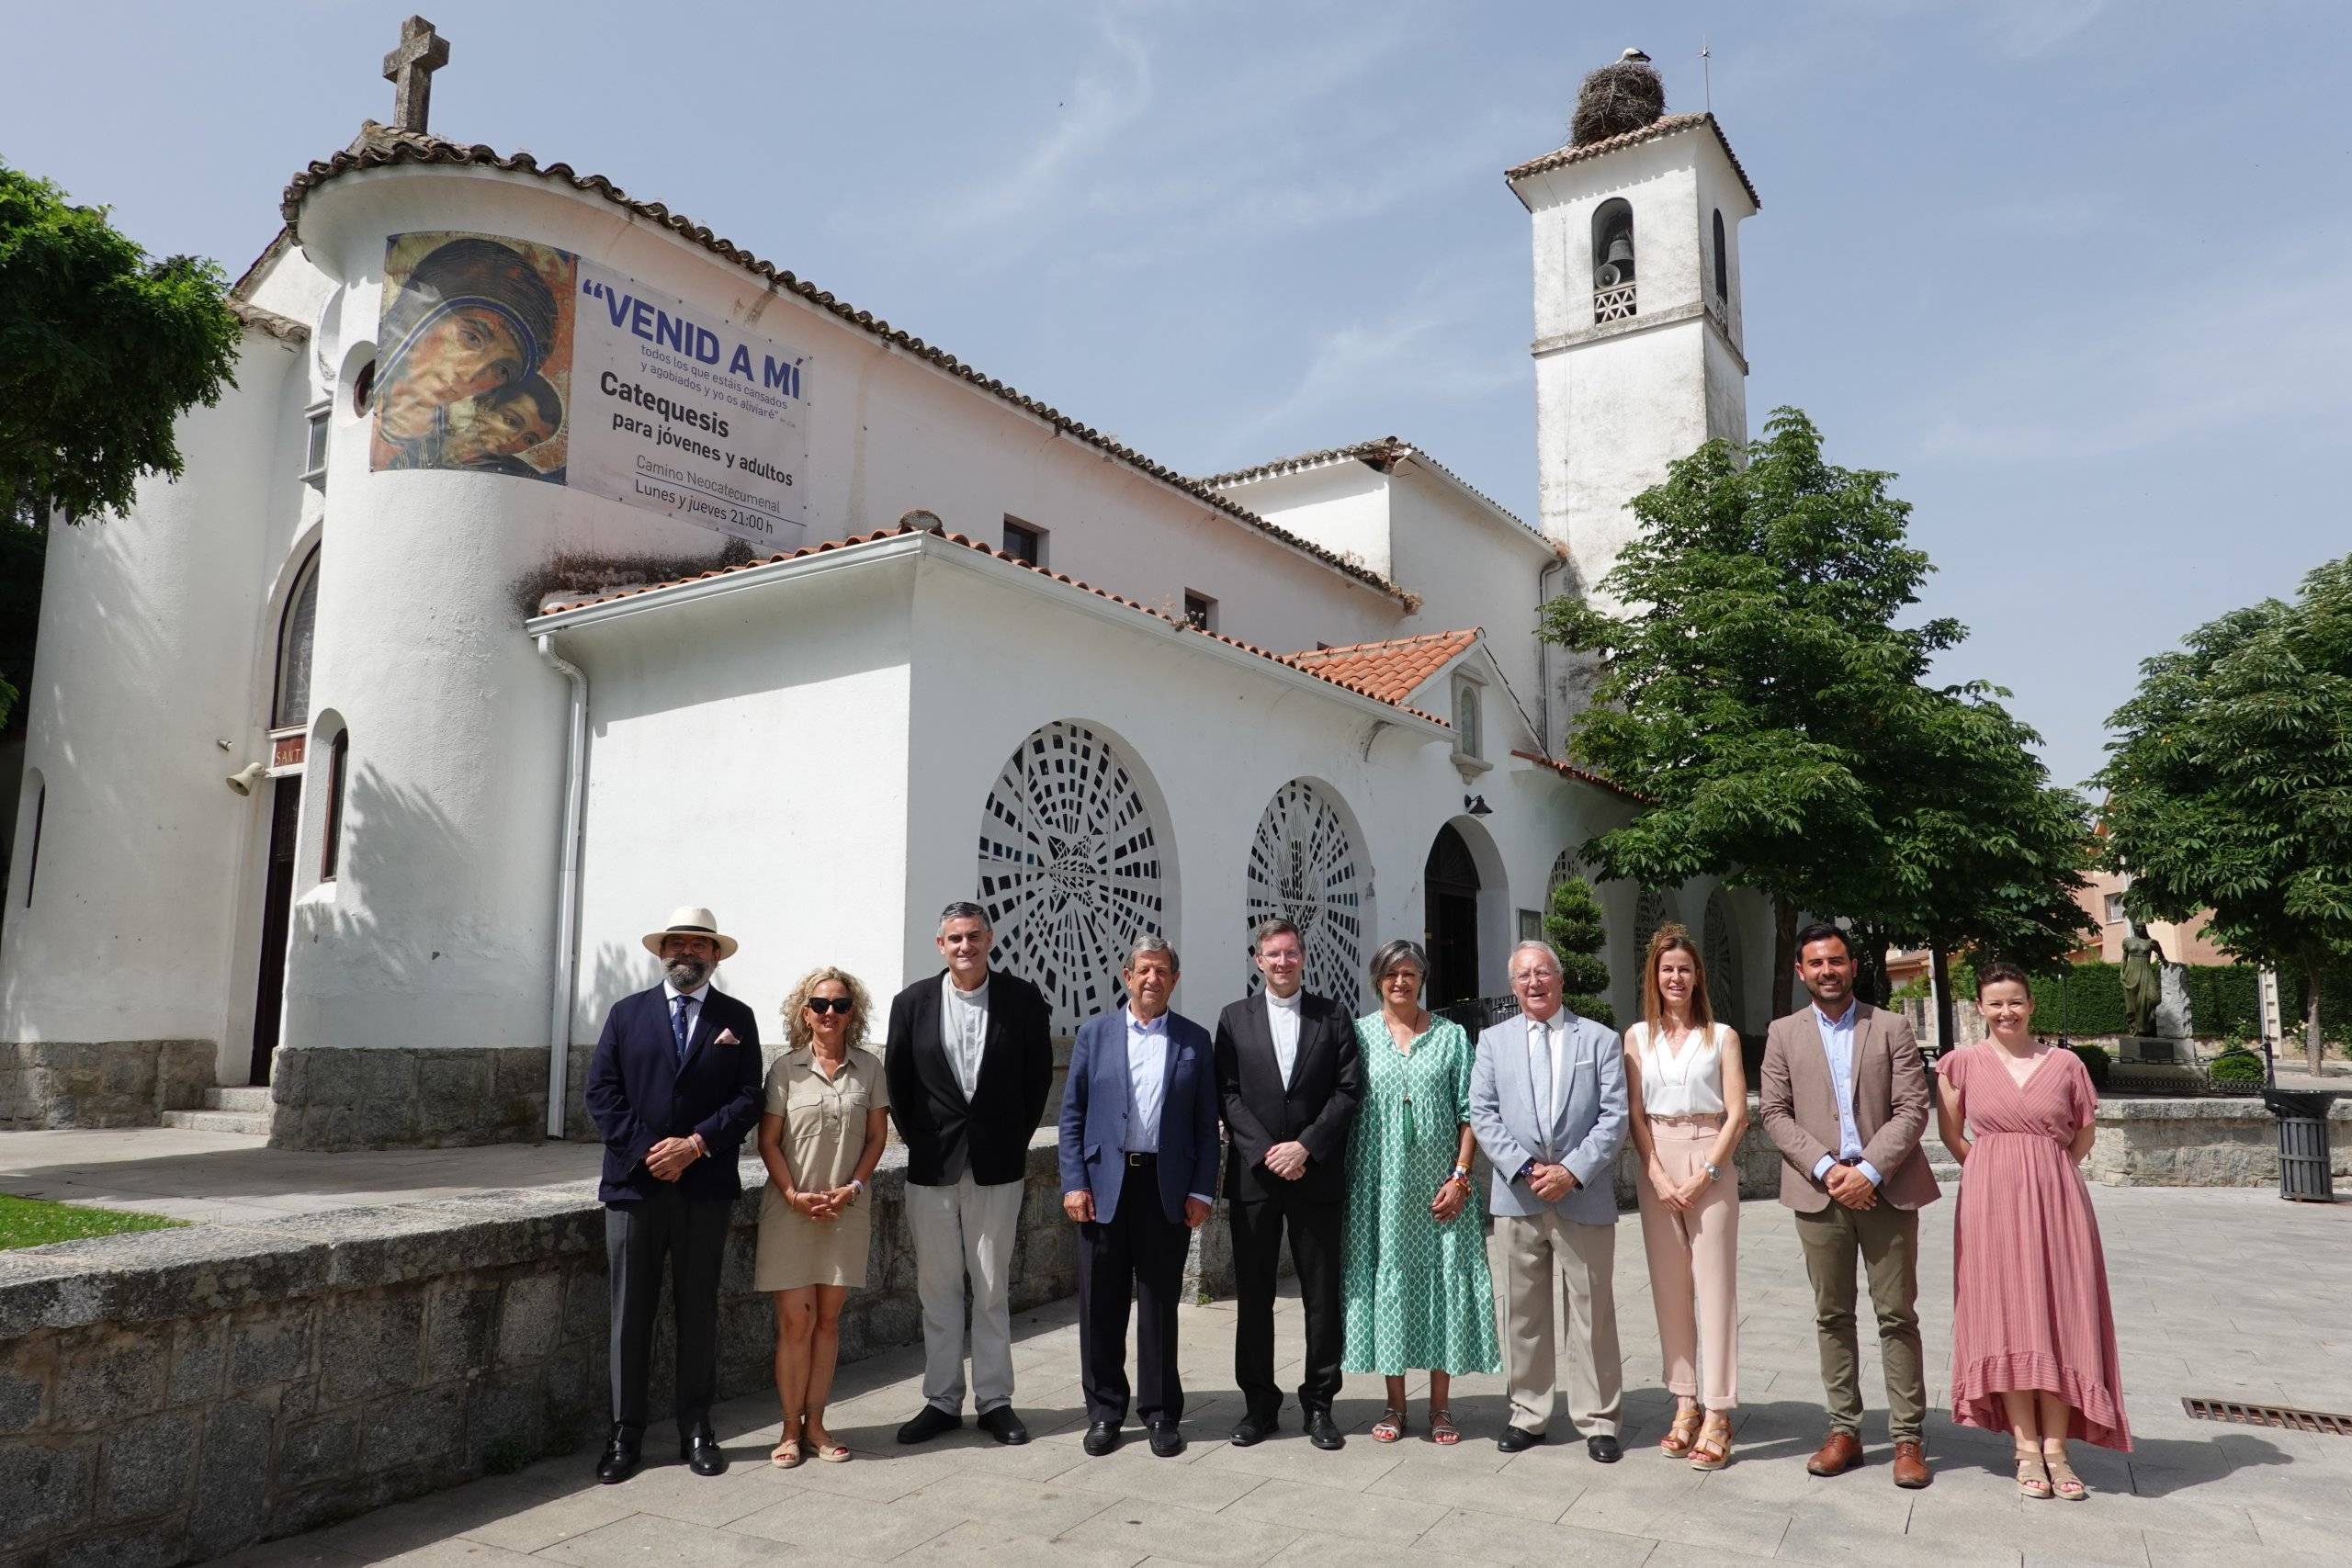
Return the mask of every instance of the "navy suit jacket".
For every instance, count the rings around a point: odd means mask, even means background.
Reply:
[[[1059,1158],[1062,1191],[1091,1190],[1098,1222],[1109,1222],[1117,1211],[1126,1169],[1125,1155],[1131,1099],[1126,1046],[1126,1015],[1124,1009],[1090,1019],[1077,1032],[1059,1120]],[[1214,1195],[1219,1154],[1216,1128],[1218,1098],[1211,1036],[1200,1024],[1170,1010],[1167,1017],[1169,1041],[1159,1129],[1157,1170],[1159,1202],[1167,1218],[1182,1224],[1188,1194]]]
[[[637,1201],[658,1192],[664,1184],[644,1167],[646,1153],[659,1141],[699,1133],[709,1153],[687,1167],[676,1184],[687,1196],[730,1199],[741,1191],[738,1165],[739,1148],[759,1117],[763,1066],[756,1017],[747,1004],[712,989],[706,992],[685,1060],[677,1058],[663,986],[622,998],[611,1010],[592,1062],[584,1094],[587,1111],[606,1145],[598,1199],[606,1203]],[[739,1043],[715,1044],[715,1037],[731,1029]]]

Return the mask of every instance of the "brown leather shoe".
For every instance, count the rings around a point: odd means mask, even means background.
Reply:
[[[1920,1443],[1916,1440],[1903,1440],[1895,1442],[1893,1472],[1894,1483],[1899,1487],[1906,1489],[1923,1489],[1930,1484],[1932,1475]]]
[[[1862,1461],[1862,1450],[1857,1435],[1843,1429],[1833,1429],[1816,1452],[1807,1462],[1806,1469],[1812,1475],[1824,1477],[1838,1475],[1860,1465]]]

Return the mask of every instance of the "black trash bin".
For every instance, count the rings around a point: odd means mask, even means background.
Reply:
[[[2332,1159],[2328,1120],[2334,1094],[2270,1090],[2264,1095],[2266,1104],[2278,1121],[2281,1196],[2289,1201],[2333,1202]]]

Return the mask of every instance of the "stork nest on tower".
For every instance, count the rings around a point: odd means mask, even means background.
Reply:
[[[1660,73],[1649,63],[1623,60],[1593,71],[1583,78],[1570,128],[1571,144],[1582,147],[1644,128],[1664,116],[1667,97]]]

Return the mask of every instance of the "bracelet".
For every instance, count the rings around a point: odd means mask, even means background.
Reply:
[[[860,1179],[853,1178],[848,1184],[854,1194],[862,1195],[865,1190],[865,1183]]]
[[[1458,1163],[1453,1168],[1452,1174],[1453,1179],[1467,1181],[1470,1178],[1471,1172],[1467,1167]]]

